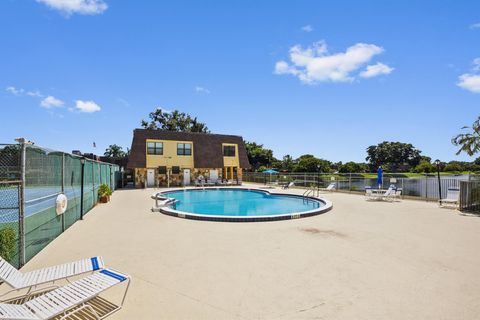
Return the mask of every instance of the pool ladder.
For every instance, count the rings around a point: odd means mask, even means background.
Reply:
[[[305,191],[302,196],[302,197],[304,201],[306,200],[308,201],[310,196],[315,196],[315,192],[317,191],[316,188],[311,187]]]

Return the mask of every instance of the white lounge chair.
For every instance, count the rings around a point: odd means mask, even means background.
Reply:
[[[336,182],[332,182],[325,188],[320,188],[320,191],[323,191],[334,192],[332,191],[336,190]]]
[[[289,189],[289,188],[294,186],[296,184],[293,182],[294,181],[290,182],[289,183],[284,185],[283,188],[284,189]]]
[[[440,206],[443,206],[456,207],[459,205],[460,191],[460,189],[458,188],[448,188],[447,191],[447,197],[444,199],[440,199],[439,202]]]
[[[396,198],[396,189],[392,184],[387,190],[385,193],[379,195],[379,200],[392,201]]]
[[[366,186],[365,189],[365,196],[366,200],[370,200],[373,199],[373,195],[372,188]]]
[[[365,187],[365,192],[366,200],[381,200],[392,201],[395,199],[396,195],[396,189],[394,185],[390,185],[390,187],[384,192],[378,193],[380,192],[376,192],[370,187]],[[380,191],[378,190],[374,190],[376,191]]]
[[[64,264],[39,269],[24,273],[18,270],[1,257],[0,258],[0,280],[8,284],[13,289],[1,295],[0,297],[4,296],[14,291],[18,291],[24,289],[28,289],[27,295],[34,287],[45,284],[67,279],[71,277],[103,269],[104,265],[103,259],[100,257],[94,257]]]
[[[102,319],[121,309],[124,303],[130,282],[130,277],[126,275],[111,269],[103,269],[102,271],[73,282],[69,284],[51,291],[42,294],[22,304],[6,303],[0,303],[0,319],[37,320],[46,320],[61,316],[61,319],[65,319],[76,314],[86,309],[98,319]],[[101,317],[88,302],[106,290],[127,280],[127,284],[121,304]]]

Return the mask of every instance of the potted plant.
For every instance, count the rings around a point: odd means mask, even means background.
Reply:
[[[110,199],[111,193],[112,195],[112,191],[110,188],[107,184],[101,184],[98,190],[98,196],[101,203],[107,203]]]

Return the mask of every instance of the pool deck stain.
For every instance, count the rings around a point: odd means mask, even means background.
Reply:
[[[478,244],[480,240],[480,218],[463,216],[452,210],[439,209],[435,203],[406,200],[392,203],[366,202],[362,196],[336,193],[323,195],[334,203],[333,210],[318,216],[293,220],[251,223],[228,223],[186,220],[152,212],[151,190],[120,190],[113,195],[111,203],[98,206],[49,245],[24,267],[24,271],[95,255],[102,255],[107,265],[130,274],[133,278],[125,307],[108,319],[390,319],[477,319],[480,312],[480,288]],[[111,290],[105,297],[114,299],[119,297],[120,290]],[[301,194],[302,190],[289,190]]]

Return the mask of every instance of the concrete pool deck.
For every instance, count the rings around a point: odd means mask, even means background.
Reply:
[[[269,222],[238,223],[198,221],[177,218],[149,211],[154,201],[149,198],[153,190],[117,190],[109,204],[99,205],[44,249],[24,267],[24,271],[95,255],[102,255],[107,265],[132,275],[132,283],[124,308],[108,319],[478,319],[480,314],[480,256],[478,246],[480,242],[480,218],[459,215],[456,211],[438,208],[437,204],[419,201],[383,202],[366,202],[362,196],[337,193],[324,193],[325,197],[333,202],[333,209],[325,214],[301,219]],[[116,298],[117,291],[113,290],[106,297]],[[302,190],[288,191],[301,194]]]

